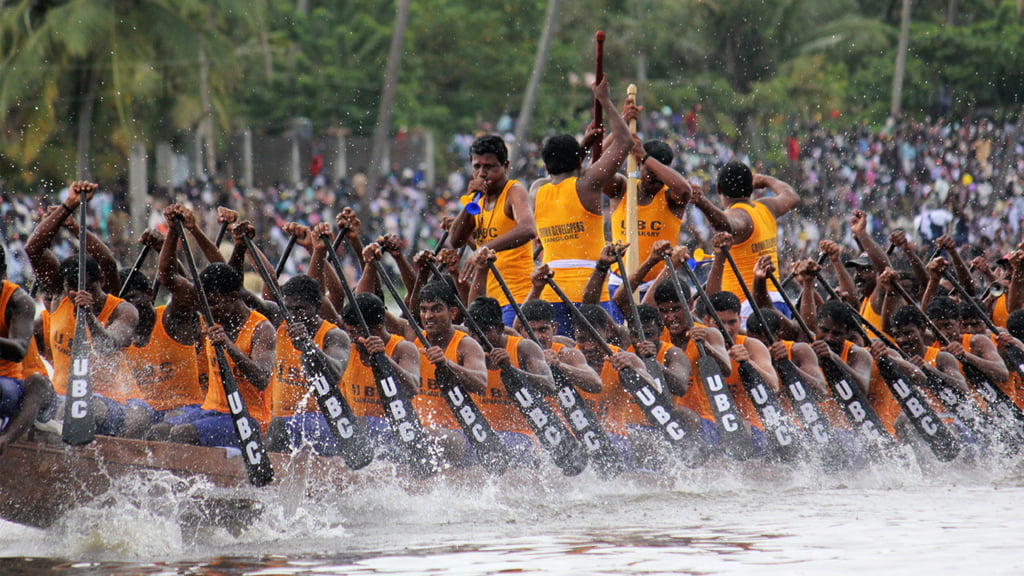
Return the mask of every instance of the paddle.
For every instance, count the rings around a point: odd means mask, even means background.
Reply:
[[[742,424],[743,419],[729,387],[725,382],[721,369],[716,359],[710,355],[704,341],[694,341],[700,356],[697,365],[698,373],[704,388],[706,398],[717,424],[725,453],[734,458],[741,459],[746,458],[755,453],[751,435]],[[677,294],[679,303],[691,326],[696,326],[681,284],[676,274],[669,253],[664,255],[669,277]],[[639,322],[639,316],[634,302],[633,309],[636,322]]]
[[[832,429],[813,398],[813,392],[809,390],[796,366],[788,356],[774,361],[782,387],[799,419],[813,442],[822,452],[822,456],[829,460],[845,458],[844,451]],[[761,325],[767,340],[772,343],[778,341],[759,308],[728,247],[723,247],[722,251],[756,317]]]
[[[631,314],[634,337],[639,343],[647,340],[641,321],[638,307],[634,298],[632,288],[629,281],[620,251],[620,244],[612,248],[621,275],[623,289],[626,294]],[[656,356],[641,357],[649,374],[653,378],[658,391],[667,401],[671,401],[666,389],[664,371],[664,366],[657,360]]]
[[[567,421],[572,427],[575,435],[586,449],[598,472],[604,476],[617,475],[625,470],[622,454],[614,446],[601,425],[598,419],[564,371],[559,366],[549,366],[557,387],[556,397]],[[493,261],[488,260],[489,269],[512,307],[529,338],[540,345],[540,341],[531,327],[529,322],[504,279]]]
[[[939,461],[949,461],[956,457],[960,450],[960,441],[942,422],[914,386],[908,383],[910,379],[890,358],[883,356],[875,360],[880,375],[904,413],[920,436],[926,441]],[[815,271],[816,278],[833,299],[844,303],[850,313],[889,347],[905,358],[905,353],[886,335],[865,318],[847,302],[840,297],[832,286],[828,284],[819,271]],[[870,337],[859,324],[854,326],[865,343],[870,342]]]
[[[832,357],[823,358],[819,357],[819,364],[836,401],[853,427],[865,437],[885,448],[893,447],[895,440],[888,431],[867,399],[866,393],[858,386],[851,383],[847,371]],[[808,341],[814,341],[815,336],[774,274],[769,272],[767,276],[792,312],[794,317]]]
[[[403,454],[415,477],[426,478],[435,475],[438,471],[439,465],[435,454],[417,415],[410,395],[404,387],[400,385],[401,379],[388,357],[381,351],[370,355],[370,365],[381,402],[394,436],[403,450]],[[360,307],[342,269],[340,260],[325,237],[322,241],[328,245],[327,256],[357,317],[364,336],[369,337],[373,335]]]
[[[325,355],[307,334],[304,338],[292,340],[293,346],[301,352],[301,364],[309,385],[312,389],[321,413],[324,417],[342,455],[349,469],[358,470],[373,461],[374,450],[363,424],[356,416],[337,386],[342,376],[330,363]],[[281,311],[288,326],[301,323],[284,303],[284,295],[275,277],[261,259],[256,247],[247,234],[242,238],[253,265],[268,289],[272,298]]]
[[[274,274],[274,278],[280,277],[283,271],[289,257],[297,241],[297,236],[291,235],[275,267]]]
[[[528,376],[509,361],[505,361],[499,366],[501,379],[508,395],[514,402],[543,448],[550,454],[553,460],[566,476],[573,476],[582,472],[587,463],[587,454],[544,399],[542,393],[528,380]],[[470,329],[486,353],[490,353],[494,348],[481,327],[469,313],[453,284],[448,283],[455,295],[454,300],[463,317],[465,325]],[[427,260],[434,275],[440,279],[444,278],[432,260]]]
[[[118,297],[123,299],[127,289],[127,287],[136,275],[138,274],[141,267],[151,250],[151,246],[147,245],[144,245],[124,280],[117,295]]]
[[[74,340],[72,344],[71,373],[67,388],[62,439],[67,444],[77,446],[85,445],[93,441],[96,429],[95,416],[91,410],[92,390],[90,359],[92,350],[88,326],[88,311],[80,306],[76,306]],[[87,220],[87,193],[95,188],[95,184],[77,183],[72,185],[70,194],[79,194],[80,201],[79,214],[78,292],[88,291],[88,281],[86,272]]]
[[[701,448],[701,441],[696,434],[688,433],[682,420],[672,405],[659,394],[655,386],[628,365],[618,371],[621,385],[633,398],[652,426],[659,431],[672,447],[677,450],[686,465],[692,467],[700,465],[706,458],[706,454]],[[572,314],[575,324],[587,331],[608,357],[616,352],[605,340],[598,331],[586,318],[553,279],[548,278],[547,283]]]
[[[788,462],[795,461],[800,452],[800,431],[793,424],[780,405],[774,391],[767,384],[761,374],[748,359],[739,363],[740,379],[754,407],[762,421],[771,452],[781,461]],[[695,288],[704,306],[725,340],[726,348],[732,348],[736,343],[714,308],[708,295],[691,268],[684,263],[681,267],[687,275],[689,281]],[[673,268],[670,255],[666,255],[666,265],[671,273]],[[681,284],[676,290],[681,294]]]
[[[474,448],[481,464],[490,474],[500,476],[507,471],[511,457],[507,447],[501,439],[494,431],[469,394],[464,391],[454,380],[454,375],[444,362],[435,365],[435,378],[445,400],[463,431],[468,441]],[[424,349],[433,346],[417,323],[412,313],[398,292],[392,280],[379,261],[373,259],[372,264],[379,277],[401,310],[414,334]]]
[[[251,417],[239,390],[222,344],[212,343],[225,396],[228,403],[239,445],[242,449],[243,460],[250,483],[258,487],[265,486],[273,480],[274,476],[272,465],[263,445],[260,425]],[[208,327],[215,324],[205,291],[200,281],[199,273],[180,220],[175,217],[172,222],[183,245],[187,263],[198,298],[202,317]]]

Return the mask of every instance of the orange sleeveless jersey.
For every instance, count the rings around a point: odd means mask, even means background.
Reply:
[[[271,416],[276,417],[289,417],[298,413],[315,412],[318,408],[301,363],[301,353],[293,345],[287,333],[286,323],[282,323],[276,331],[275,362],[269,388],[271,400]],[[325,335],[337,325],[322,320],[317,332],[313,336],[313,342],[318,348],[323,349]]]
[[[1007,306],[1007,295],[1003,294],[994,303],[991,315],[993,323],[1005,330],[1010,313]]]
[[[632,399],[622,386],[618,373],[607,360],[603,364],[599,375],[603,385],[602,391],[596,394],[580,390],[581,395],[595,414],[606,432],[624,436],[628,433],[625,424],[625,411]],[[611,346],[613,353],[617,353],[621,349]]]
[[[229,354],[225,354],[229,366],[233,373],[242,398],[251,416],[265,428],[270,419],[270,406],[269,395],[258,389],[243,376],[236,368],[234,362]],[[206,352],[209,364],[208,369],[208,388],[206,397],[202,407],[205,410],[214,410],[224,413],[230,413],[223,387],[215,351],[208,339],[205,343]],[[235,343],[238,348],[248,355],[252,353],[252,341],[254,332],[257,326],[268,321],[262,314],[253,310],[240,331]]]
[[[488,421],[495,430],[532,435],[532,431],[518,408],[510,397],[501,379],[501,371],[488,369],[488,384],[485,396],[479,399],[479,407]],[[514,336],[508,336],[505,348],[509,355],[512,366],[521,367],[518,352],[518,346],[523,338]]]
[[[133,345],[126,350],[126,361],[145,402],[155,410],[169,410],[188,405],[201,404],[205,398],[199,384],[199,369],[195,345],[184,345],[177,342],[167,333],[164,324],[165,306],[156,307],[156,321],[148,344],[141,349]]]
[[[743,242],[735,245],[731,248],[731,252],[741,273],[743,280],[750,286],[753,280],[753,268],[760,257],[767,254],[771,256],[773,263],[778,270],[777,243],[777,228],[775,218],[767,207],[762,203],[754,201],[734,203],[730,208],[735,208],[745,211],[753,221],[753,231],[750,237]],[[735,293],[742,301],[746,299],[731,266],[726,266],[723,273],[721,290]]]
[[[524,301],[531,288],[530,275],[534,267],[534,262],[531,241],[518,247],[498,252],[495,265],[518,303]],[[475,218],[474,238],[478,247],[506,234],[519,223],[506,215],[505,208],[509,191],[513,185],[517,184],[518,180],[509,180],[495,202],[491,210],[483,210]],[[508,301],[498,282],[492,274],[488,276],[487,295],[497,299],[502,306],[509,305]]]
[[[33,337],[30,341],[27,353],[21,364],[22,370],[21,378],[23,379],[33,374],[48,376],[47,367],[40,353],[36,339]]]
[[[538,236],[544,248],[544,261],[555,273],[555,280],[571,301],[580,303],[585,286],[591,275],[596,261],[605,243],[603,215],[591,213],[584,208],[578,197],[576,189],[577,178],[573,177],[564,180],[558,184],[545,184],[537,192],[535,204],[535,214]],[[562,302],[550,287],[545,287],[540,298],[552,302]],[[601,294],[608,292],[606,282]]]
[[[883,320],[879,312],[876,311],[872,306],[870,295],[862,300],[859,312],[861,316],[875,327],[881,330],[883,325]]]
[[[682,397],[675,397],[675,407],[684,407],[692,411],[704,419],[714,421],[714,416],[697,368],[700,357],[699,351],[694,341],[689,339],[684,351],[691,364],[691,371],[688,389]],[[701,324],[695,322],[695,326],[706,327]]]
[[[428,361],[423,353],[424,349],[421,342],[417,341],[415,343],[421,352],[420,364],[421,380],[422,385],[420,393],[413,398],[413,406],[421,421],[424,426],[461,430],[460,426],[443,395],[435,375],[436,366]],[[468,335],[455,329],[453,336],[445,349],[445,357],[454,363],[458,363],[458,347],[461,340]]]
[[[371,416],[384,419],[386,417],[372,369],[369,365],[363,363],[364,357],[353,349],[346,371],[342,379],[342,391],[357,416]],[[385,344],[385,354],[392,358],[397,345],[405,339],[392,333],[389,339]]]
[[[673,246],[678,245],[682,220],[674,214],[669,206],[667,196],[668,186],[663,186],[648,205],[638,207],[638,241],[640,259],[646,258],[650,253],[653,245],[657,240],[666,240]],[[619,202],[611,216],[612,240],[627,243],[626,230],[626,200],[624,196]],[[664,266],[664,262],[658,262],[642,280],[644,282],[654,280]],[[618,266],[613,264],[613,269],[618,273]]]
[[[763,424],[753,404],[740,376],[739,364],[731,359],[731,373],[725,380],[730,389],[735,403],[741,415],[745,419],[753,426],[763,430]],[[745,335],[737,335],[735,338],[735,344],[744,344],[747,338]],[[692,369],[696,372],[697,368],[695,364]]]
[[[0,337],[9,337],[9,328],[7,320],[7,307],[12,296],[18,288],[18,285],[3,279],[0,291]],[[23,378],[23,373],[22,362],[15,362],[8,360],[0,359],[0,377],[4,377],[18,379]]]
[[[44,338],[50,350],[54,376],[53,381],[55,391],[61,395],[66,395],[71,366],[71,358],[75,328],[75,305],[65,296],[52,314],[43,313]],[[123,352],[107,355],[99,354],[94,348],[90,360],[93,393],[124,404],[128,398],[139,398],[141,395],[127,370]],[[118,305],[125,301],[112,295],[108,295],[100,312],[96,316],[99,324],[106,326]]]
[[[650,422],[642,410],[636,403],[631,395],[625,394],[628,401],[627,405],[623,408],[623,419],[625,424],[629,425],[646,426],[650,426]],[[667,352],[673,345],[664,341],[660,341],[658,350],[655,357],[657,361],[664,366],[666,361]],[[634,345],[630,345],[627,349],[628,352],[636,353]]]

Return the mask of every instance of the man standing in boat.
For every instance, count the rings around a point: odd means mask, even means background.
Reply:
[[[507,147],[501,137],[487,134],[474,141],[470,149],[473,180],[469,181],[467,195],[481,208],[475,216],[467,209],[462,210],[453,222],[451,230],[452,246],[458,250],[472,239],[477,248],[488,248],[496,252],[495,264],[517,301],[522,303],[530,288],[529,275],[534,266],[531,242],[537,233],[532,209],[526,188],[518,181],[506,178],[509,164]],[[502,306],[503,324],[510,327],[515,319],[514,310],[494,278],[488,278],[487,295],[497,299]],[[472,274],[476,268],[467,266],[466,272]]]

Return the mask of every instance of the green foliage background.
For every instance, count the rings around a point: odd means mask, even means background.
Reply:
[[[216,130],[223,142],[238,127],[274,130],[296,115],[310,118],[317,132],[339,127],[363,135],[373,133],[396,4],[371,0],[17,0],[0,3],[0,177],[21,184],[68,180],[85,140],[95,175],[108,179],[124,177],[128,147],[137,138],[151,148],[160,140],[178,141],[202,119],[199,45],[204,44],[210,67],[209,87]],[[813,122],[881,124],[888,112],[899,23],[899,0],[562,0],[556,32],[533,118],[531,138],[538,139],[551,132],[582,129],[589,111],[589,89],[579,81],[593,69],[593,33],[600,28],[607,32],[606,71],[617,94],[642,76],[640,102],[650,108],[686,109],[701,102],[704,126],[732,137],[770,159],[781,153],[784,136]],[[547,1],[471,2],[464,0],[413,0],[392,125],[432,129],[443,143],[456,131],[472,131],[506,113],[518,113],[542,29]],[[916,0],[902,105],[907,115],[922,118],[932,112],[941,85],[952,89],[954,116],[978,111],[1001,118],[1017,118],[1024,96],[1024,29],[1019,0]]]

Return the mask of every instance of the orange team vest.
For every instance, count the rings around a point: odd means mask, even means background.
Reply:
[[[35,374],[43,375],[49,377],[46,364],[40,353],[36,339],[34,337],[30,340],[27,353],[21,364],[22,372],[21,378],[23,379]]]
[[[689,339],[684,351],[691,364],[691,371],[688,389],[682,397],[675,397],[675,407],[685,407],[706,420],[715,421],[714,414],[711,409],[697,366],[701,356],[694,340]],[[695,322],[693,326],[705,326]]]
[[[555,272],[555,280],[559,286],[573,302],[580,302],[585,287],[592,273],[597,259],[604,246],[604,219],[602,214],[594,214],[585,209],[579,200],[576,188],[577,177],[570,177],[557,184],[544,184],[537,192],[535,204],[535,214],[538,236],[544,249],[544,262]],[[545,286],[540,298],[551,302],[562,303],[550,286]],[[607,282],[600,293],[607,293]]]
[[[421,380],[422,386],[420,392],[412,400],[414,409],[420,418],[423,426],[462,430],[450,408],[436,379],[435,372],[436,366],[428,361],[423,353],[424,349],[422,343],[418,339],[415,343],[421,352],[420,365]],[[456,329],[445,350],[445,357],[454,363],[458,363],[458,345],[467,334]]]
[[[271,400],[271,416],[276,417],[289,417],[299,413],[315,412],[318,408],[301,363],[301,352],[294,347],[287,333],[287,323],[282,323],[276,331],[275,362],[269,388]],[[323,350],[325,336],[335,325],[326,321],[322,321],[313,338],[314,345]]]
[[[66,395],[71,366],[71,357],[75,327],[75,306],[69,298],[64,297],[53,314],[43,313],[44,337],[51,353],[54,377],[53,382],[55,390],[59,395]],[[112,355],[101,355],[94,348],[90,358],[93,393],[124,404],[128,398],[141,398],[133,379],[128,376],[123,353],[119,352]],[[101,325],[106,326],[118,305],[126,301],[108,294],[100,313],[95,316]]]
[[[863,298],[860,308],[859,314],[872,325],[882,331],[883,320],[879,312],[876,311],[873,307],[870,296]],[[869,336],[875,336],[874,334],[869,332]]]
[[[732,368],[730,375],[724,380],[730,389],[735,403],[742,417],[753,426],[759,429],[763,429],[763,424],[753,404],[740,376],[739,364],[737,362],[730,360]],[[735,338],[735,343],[741,345],[745,343],[747,336],[738,334]],[[696,371],[698,369],[694,363],[692,370]]]
[[[1002,294],[994,303],[991,315],[993,323],[1005,330],[1010,313],[1007,306],[1007,298],[1006,294]]]
[[[600,393],[592,393],[580,390],[581,395],[591,408],[606,432],[625,436],[627,432],[624,415],[626,408],[632,400],[630,394],[624,390],[621,384],[618,373],[612,366],[606,359],[599,375],[604,387]],[[617,353],[621,349],[611,346],[613,353]]]
[[[940,416],[943,421],[948,423],[954,421],[954,416],[928,387],[921,387],[919,390],[935,413]],[[929,366],[937,368],[936,363],[937,355],[942,350],[938,347],[931,346],[926,349],[923,359]]]
[[[269,395],[258,389],[237,369],[230,355],[225,353],[229,367],[232,371],[242,398],[251,416],[265,428],[270,419],[270,406]],[[208,339],[205,344],[209,364],[208,371],[208,388],[206,398],[202,406],[203,410],[214,410],[224,413],[230,413],[223,387],[216,352]],[[254,331],[263,322],[267,321],[266,317],[252,309],[234,344],[246,355],[251,355]]]
[[[997,384],[1003,391],[1013,402],[1013,403],[1024,410],[1024,393],[1021,376],[1015,369],[1015,367],[1011,366],[1007,362],[1007,366],[1009,373],[1009,380]],[[989,338],[994,344],[998,346],[997,340],[995,335],[989,334]]]
[[[195,346],[178,343],[166,331],[164,324],[165,306],[156,307],[156,320],[149,341],[145,347],[139,348],[133,345],[126,350],[127,363],[144,400],[149,406],[158,411],[169,410],[188,405],[201,404],[205,398],[199,384],[199,368]]]
[[[364,357],[354,349],[342,379],[342,391],[357,416],[363,417],[370,416],[380,418],[386,418],[376,382],[371,366],[364,364]],[[385,345],[385,354],[392,358],[397,345],[405,339],[392,333]]]
[[[18,285],[3,279],[0,291],[0,336],[5,338],[9,337],[9,328],[7,320],[7,308],[13,294],[18,289]],[[8,360],[0,359],[0,377],[4,377],[18,379],[23,378],[23,373],[22,362],[15,362]]]
[[[495,265],[517,302],[522,303],[531,290],[530,275],[534,267],[531,241],[520,246],[498,252]],[[474,238],[478,247],[510,232],[519,223],[505,214],[508,192],[518,181],[509,179],[491,210],[482,210],[475,218]],[[487,295],[497,299],[502,306],[507,306],[509,302],[493,274],[488,276]]]
[[[743,242],[732,246],[731,251],[744,281],[750,286],[753,280],[753,267],[762,255],[770,255],[774,266],[778,270],[777,243],[777,227],[775,218],[764,203],[754,202],[739,202],[729,207],[745,211],[753,221],[753,231],[750,237]],[[735,293],[741,301],[745,300],[744,294],[731,266],[726,265],[723,273],[721,290]]]
[[[636,403],[631,395],[627,394],[628,402],[623,411],[623,419],[626,425],[650,426],[650,422],[642,410]],[[660,341],[658,350],[655,357],[658,362],[664,366],[666,362],[667,351],[674,345],[664,341]],[[632,345],[626,350],[635,354],[635,347]]]
[[[488,421],[495,430],[532,435],[532,431],[519,409],[509,396],[501,378],[501,371],[488,369],[488,384],[486,392],[479,402],[479,407]],[[520,368],[521,366],[518,354],[518,346],[523,338],[514,336],[508,336],[505,348],[509,355],[513,366]]]
[[[676,246],[679,242],[680,231],[683,221],[674,214],[669,206],[668,199],[668,186],[663,186],[656,194],[650,204],[638,207],[638,244],[640,258],[646,258],[657,240],[667,240],[672,246]],[[626,200],[624,196],[618,203],[611,217],[612,240],[627,243],[626,232]],[[654,280],[664,266],[664,262],[658,262],[641,281],[645,282]],[[613,265],[613,270],[619,273],[617,265]]]
[[[888,432],[896,438],[896,433],[894,425],[896,419],[902,411],[900,406],[891,391],[888,385],[882,377],[878,369],[877,362],[872,357],[872,368],[867,396],[869,402]]]

